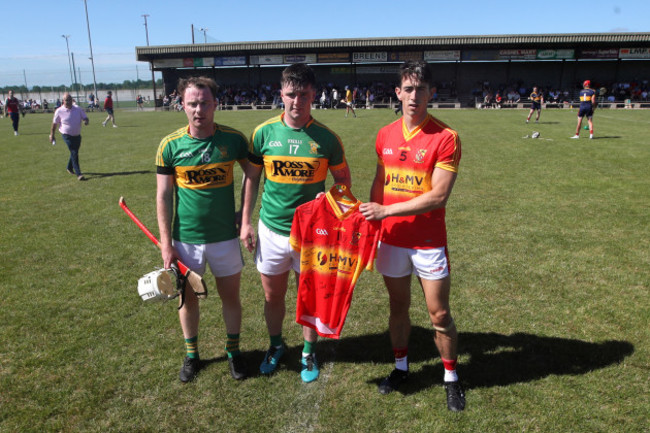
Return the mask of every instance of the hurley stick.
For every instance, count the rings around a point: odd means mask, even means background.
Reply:
[[[197,297],[202,299],[207,297],[207,288],[201,276],[190,269],[179,260],[177,260],[176,265],[178,266],[178,270],[184,275],[187,280],[187,284],[190,286],[197,296]],[[156,246],[160,248],[160,244],[158,240],[147,228],[133,213],[128,207],[123,197],[120,197],[119,204],[124,211]]]

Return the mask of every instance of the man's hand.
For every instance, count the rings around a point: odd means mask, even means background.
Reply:
[[[178,254],[173,246],[160,244],[161,254],[163,261],[163,268],[168,269],[179,259]]]
[[[359,208],[360,213],[368,220],[382,220],[388,216],[387,207],[373,202],[369,202],[367,203],[362,203]]]
[[[240,239],[243,245],[249,252],[253,252],[256,246],[256,242],[254,229],[250,223],[243,223],[240,228]]]

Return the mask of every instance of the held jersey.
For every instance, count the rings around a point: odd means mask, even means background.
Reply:
[[[409,200],[432,190],[431,179],[434,168],[457,172],[461,154],[461,144],[457,133],[429,114],[420,126],[409,132],[402,118],[382,128],[377,135],[376,146],[378,161],[384,168],[383,204],[388,205]],[[422,214],[402,217],[389,217],[383,220],[383,232],[381,241],[391,245],[405,248],[420,249],[438,248],[447,245],[445,218],[445,208],[439,208]]]
[[[244,135],[238,131],[222,125],[215,124],[214,135],[206,139],[198,139],[190,135],[188,126],[181,128],[164,138],[159,146],[156,158],[157,174],[174,175],[176,197],[172,233],[173,238],[182,242],[193,244],[201,244],[219,242],[236,238],[233,172],[235,162],[245,160],[247,153],[247,141]]]
[[[328,128],[312,118],[302,129],[292,129],[284,123],[284,113],[260,125],[254,130],[249,147],[249,161],[258,166],[263,164],[265,173],[264,190],[261,202],[260,218],[267,227],[274,232],[284,236],[289,236],[295,207],[314,199],[319,192],[324,192],[328,170],[338,170],[347,167],[342,143],[339,137]]]
[[[593,107],[592,103],[592,99],[595,94],[595,90],[593,89],[587,88],[589,89],[582,89],[579,93],[580,104],[580,108],[589,109]]]
[[[296,316],[296,322],[314,329],[321,336],[339,339],[351,302],[354,288],[363,269],[372,269],[373,262],[381,226],[380,221],[367,221],[357,209],[361,203],[342,185],[334,185],[326,194],[297,208],[294,216],[290,239],[290,244],[295,251],[300,253],[300,272]]]

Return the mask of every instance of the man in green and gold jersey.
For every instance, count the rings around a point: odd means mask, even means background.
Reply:
[[[284,112],[258,126],[253,133],[249,145],[249,162],[252,167],[245,180],[245,200],[243,205],[240,238],[245,247],[250,251],[256,250],[255,259],[257,268],[260,273],[265,296],[264,313],[270,340],[270,347],[260,367],[261,374],[273,374],[286,348],[282,339],[282,325],[286,310],[285,300],[291,268],[298,274],[300,269],[299,257],[293,254],[289,241],[292,220],[296,207],[314,199],[317,194],[324,191],[328,170],[332,175],[335,183],[341,183],[350,188],[350,172],[346,162],[342,142],[338,136],[311,116],[311,105],[315,97],[316,81],[312,69],[304,64],[294,64],[284,69],[281,81],[281,97],[284,104]],[[319,372],[314,352],[317,335],[310,327],[303,327],[304,342],[301,377],[303,381],[310,382],[318,378]],[[251,218],[257,196],[262,170],[265,175],[257,239],[251,223]]]
[[[225,346],[231,375],[238,380],[247,377],[246,365],[239,349],[239,338],[242,314],[240,298],[240,279],[243,262],[238,237],[234,198],[233,173],[235,162],[239,163],[245,172],[250,166],[247,161],[248,141],[241,132],[214,122],[218,86],[213,80],[205,77],[180,79],[178,89],[189,124],[173,132],[161,141],[156,157],[157,175],[157,215],[164,268],[169,268],[177,258],[198,274],[204,274],[207,264],[215,277],[217,290],[221,299],[227,338]],[[192,290],[187,290],[179,316],[186,347],[186,357],[180,372],[180,381],[185,382],[192,380],[201,368],[198,347],[199,303]]]

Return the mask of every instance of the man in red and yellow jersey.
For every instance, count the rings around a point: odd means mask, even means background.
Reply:
[[[435,330],[434,342],[440,353],[445,371],[444,379],[448,409],[461,412],[465,406],[465,397],[456,372],[457,354],[457,332],[449,307],[450,280],[445,219],[445,206],[454,185],[461,156],[461,147],[458,133],[427,113],[427,105],[432,95],[432,73],[426,63],[408,61],[400,67],[400,86],[395,89],[403,108],[402,118],[382,128],[377,135],[376,148],[378,159],[376,175],[371,188],[371,201],[360,206],[361,213],[369,220],[382,220],[382,234],[375,267],[383,276],[390,300],[389,331],[395,359],[395,369],[379,384],[379,393],[386,394],[398,389],[408,378],[408,344],[410,332],[410,319],[409,315],[411,274],[416,275],[422,287],[430,319]]]

